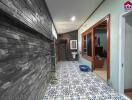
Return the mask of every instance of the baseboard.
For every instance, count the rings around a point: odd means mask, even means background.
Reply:
[[[132,100],[130,98],[125,95],[121,95],[127,100]]]
[[[125,89],[124,91],[125,93],[132,92],[132,88],[128,88],[130,89]]]

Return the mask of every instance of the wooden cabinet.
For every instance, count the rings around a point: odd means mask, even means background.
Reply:
[[[93,64],[95,64],[95,68],[103,68],[105,59],[100,57],[96,57],[95,59],[95,63]]]

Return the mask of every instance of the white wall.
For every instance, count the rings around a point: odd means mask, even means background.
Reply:
[[[118,83],[119,85],[118,81],[119,75],[118,76],[119,64],[119,17],[123,12],[124,14],[124,4],[125,0],[105,0],[105,1],[96,11],[87,21],[78,31],[79,48],[79,53],[81,50],[81,40],[82,42],[81,35],[82,33],[96,23],[101,19],[105,17],[105,16],[109,14],[111,15],[110,26],[110,33],[111,31],[110,36],[110,81],[115,89],[118,90]],[[91,65],[91,62],[88,61],[81,57],[81,54],[80,57],[80,62],[85,63],[89,65]]]
[[[124,88],[127,89],[132,88],[132,19],[131,21],[132,16],[131,16],[127,18],[126,19],[126,31],[125,29],[126,33],[125,46],[125,63],[124,78]]]
[[[52,25],[52,33],[55,39],[57,39],[57,33],[53,24]]]

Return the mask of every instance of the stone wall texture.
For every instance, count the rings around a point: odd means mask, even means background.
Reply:
[[[50,14],[48,10],[47,6],[45,2],[45,0],[0,0],[0,9],[1,9],[6,12],[10,15],[22,22],[33,29],[37,31],[41,34],[42,34],[48,38],[53,40],[52,32],[51,27],[52,29],[52,17],[51,19]]]
[[[0,100],[40,100],[43,98],[46,87],[50,78],[51,66],[51,43],[52,41],[48,39],[44,35],[40,34],[26,26],[25,26],[21,23],[17,22],[17,20],[13,19],[9,16],[5,16],[8,14],[4,14],[0,12]]]
[[[58,56],[64,56],[66,55],[66,59],[64,60],[68,61],[66,60],[70,61],[74,60],[72,56],[72,52],[77,52],[78,50],[79,49],[75,50],[71,50],[70,47],[70,40],[77,40],[78,41],[78,31],[71,31],[73,32],[68,32],[63,34],[59,34],[58,37],[57,44],[57,48],[59,48],[59,46],[62,40],[67,40],[67,51],[65,55],[63,52],[63,50],[61,55],[58,54]],[[78,60],[78,55],[77,55],[75,60]],[[61,58],[62,58],[63,57],[58,57]],[[78,42],[77,43],[78,46]],[[60,49],[62,50],[64,49]],[[59,59],[61,60],[63,59]]]

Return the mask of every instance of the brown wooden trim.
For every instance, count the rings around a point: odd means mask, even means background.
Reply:
[[[107,80],[111,79],[110,78],[110,15],[108,15],[106,19],[107,19]]]
[[[82,35],[88,34],[87,33],[91,30],[92,31],[93,30],[93,26],[91,27],[87,30],[82,33]]]
[[[92,29],[92,71],[96,68],[94,66],[95,62],[94,64],[95,60],[95,46],[94,48],[95,41],[94,36],[95,38],[94,29]]]
[[[82,37],[83,36],[92,32],[93,28],[92,27],[90,28],[84,32],[82,33]]]
[[[124,89],[124,93],[132,92],[132,88],[128,88],[130,89]]]
[[[89,29],[84,33],[82,33],[82,57],[85,59],[90,60],[88,61],[93,61],[93,57],[91,56],[84,57],[84,38],[83,37],[86,35],[91,34],[91,41],[94,41],[93,40],[93,29],[91,28]],[[93,44],[91,45],[93,46]],[[93,43],[94,42],[92,42],[92,43]],[[92,47],[92,48],[93,48],[94,47]]]
[[[92,26],[87,30],[82,33],[82,38],[83,36],[90,32],[91,29],[92,31],[92,71],[95,69],[94,64],[95,66],[94,62],[95,64],[95,47],[94,46],[95,42],[95,38],[93,37],[95,37],[94,30],[97,26],[105,21],[107,22],[107,80],[111,79],[110,78],[110,14],[109,14],[103,18],[97,22],[97,23]],[[82,57],[84,55],[84,51],[83,50],[84,46],[84,42],[83,37],[82,39]]]
[[[82,58],[84,55],[84,48],[83,50],[84,46],[84,42],[83,33],[82,35]]]
[[[82,35],[87,33],[88,31],[93,29],[97,27],[98,25],[107,20],[108,17],[109,19],[110,15],[109,13],[108,15],[107,15],[103,18],[100,20],[95,24],[88,29],[82,33]]]

